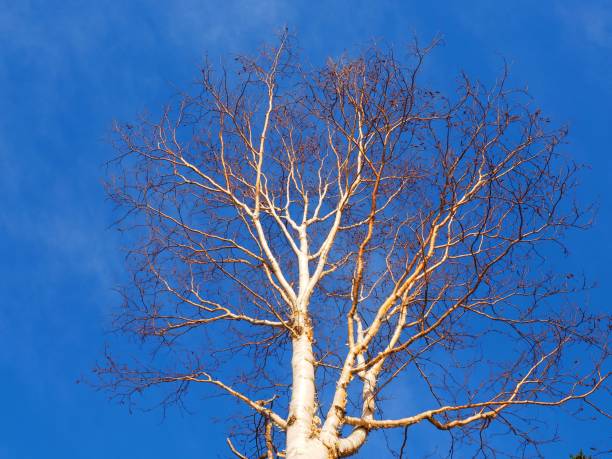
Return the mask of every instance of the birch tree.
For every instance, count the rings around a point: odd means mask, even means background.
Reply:
[[[505,72],[488,87],[463,75],[448,78],[453,91],[440,92],[422,83],[423,63],[432,48],[413,46],[399,58],[392,50],[373,46],[354,57],[346,55],[312,69],[301,64],[286,36],[254,58],[238,57],[231,67],[217,69],[205,62],[196,89],[171,102],[160,116],[116,126],[114,139],[118,156],[110,165],[108,191],[122,213],[118,224],[129,236],[131,281],[123,291],[124,305],[117,319],[121,330],[138,335],[151,355],[126,365],[111,358],[97,369],[105,385],[124,398],[153,386],[168,387],[166,403],[179,400],[187,392],[209,387],[238,401],[259,421],[251,433],[255,443],[241,442],[228,435],[228,454],[237,457],[336,458],[354,456],[377,430],[407,429],[420,423],[445,431],[486,458],[495,448],[486,433],[507,434],[532,449],[511,447],[515,455],[538,454],[532,421],[544,407],[585,406],[599,410],[596,391],[605,387],[608,318],[589,310],[574,293],[584,286],[559,263],[565,231],[588,225],[586,215],[573,203],[576,167],[563,153],[566,129],[553,127],[525,92],[509,88]],[[398,448],[400,456],[412,448],[405,440]],[[419,400],[408,405],[405,395]]]

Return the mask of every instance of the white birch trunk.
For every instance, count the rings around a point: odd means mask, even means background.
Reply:
[[[328,459],[332,457],[328,449],[320,440],[314,424],[314,419],[316,407],[316,393],[314,363],[314,357],[312,351],[312,345],[307,333],[303,332],[300,336],[293,340],[293,348],[292,365],[293,379],[292,392],[289,410],[288,425],[286,435],[286,459]]]

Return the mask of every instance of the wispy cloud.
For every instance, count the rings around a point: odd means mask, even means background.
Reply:
[[[182,0],[172,3],[171,10],[167,15],[168,19],[165,25],[169,36],[178,43],[201,51],[213,45],[223,45],[224,49],[235,48],[247,49],[270,37],[278,28],[295,19],[295,10],[290,2],[283,2],[279,0],[242,0],[231,2],[214,1],[210,2],[203,2],[195,0]]]
[[[573,1],[557,5],[556,12],[565,26],[570,32],[574,33],[579,40],[586,41],[591,44],[606,48],[612,48],[612,3],[608,1],[585,2],[583,1]]]

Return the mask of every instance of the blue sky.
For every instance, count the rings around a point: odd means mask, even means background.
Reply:
[[[0,418],[0,458],[106,458],[227,457],[222,425],[212,426],[212,420],[226,405],[226,399],[192,399],[192,415],[170,410],[162,423],[161,411],[128,413],[128,408],[109,403],[106,395],[74,382],[88,373],[104,350],[111,311],[120,301],[111,289],[125,279],[120,238],[108,228],[113,216],[102,189],[103,163],[114,154],[106,141],[113,119],[131,120],[146,108],[154,112],[179,88],[194,80],[205,52],[214,59],[253,51],[283,26],[297,33],[304,56],[315,63],[376,38],[400,48],[415,34],[424,41],[441,32],[447,43],[432,55],[425,73],[434,83],[443,84],[463,70],[486,81],[500,71],[504,57],[510,64],[514,84],[527,85],[538,104],[559,124],[569,123],[571,144],[567,148],[576,160],[592,166],[583,176],[582,198],[600,203],[595,228],[570,238],[571,256],[563,262],[600,284],[589,296],[594,307],[607,308],[612,243],[609,236],[612,225],[612,128],[612,2],[590,0],[528,1],[440,1],[429,7],[423,1],[194,1],[14,1],[0,0],[0,244],[0,400],[4,401]],[[559,417],[561,443],[546,448],[551,457],[564,457],[582,447],[610,448],[609,425],[570,422],[568,417]]]

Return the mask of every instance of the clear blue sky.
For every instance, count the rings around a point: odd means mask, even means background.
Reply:
[[[283,1],[279,0],[239,1],[106,1],[0,0],[0,331],[0,459],[44,458],[227,458],[222,426],[211,427],[212,418],[222,413],[225,401],[192,399],[193,416],[170,410],[162,423],[161,412],[133,412],[108,402],[106,395],[74,382],[90,370],[103,352],[110,311],[120,303],[112,288],[124,279],[120,241],[109,226],[112,212],[100,184],[104,171],[102,163],[113,155],[105,140],[113,119],[129,120],[148,107],[153,112],[175,91],[197,77],[197,66],[205,52],[214,58],[253,50],[285,24],[297,34],[305,55],[315,63],[378,37],[399,48],[415,34],[424,41],[441,32],[447,44],[433,55],[426,71],[430,79],[441,82],[454,78],[460,69],[486,80],[500,71],[503,56],[510,64],[514,83],[528,86],[540,106],[559,124],[569,122],[571,144],[567,148],[577,161],[593,166],[583,177],[583,199],[599,201],[600,211],[595,227],[587,233],[574,235],[569,242],[572,253],[565,262],[600,283],[589,299],[597,308],[608,308],[612,252],[612,153],[612,4],[609,0],[507,1]],[[609,423],[571,423],[568,417],[559,417],[561,444],[544,449],[551,458],[563,458],[580,447],[610,449]]]

